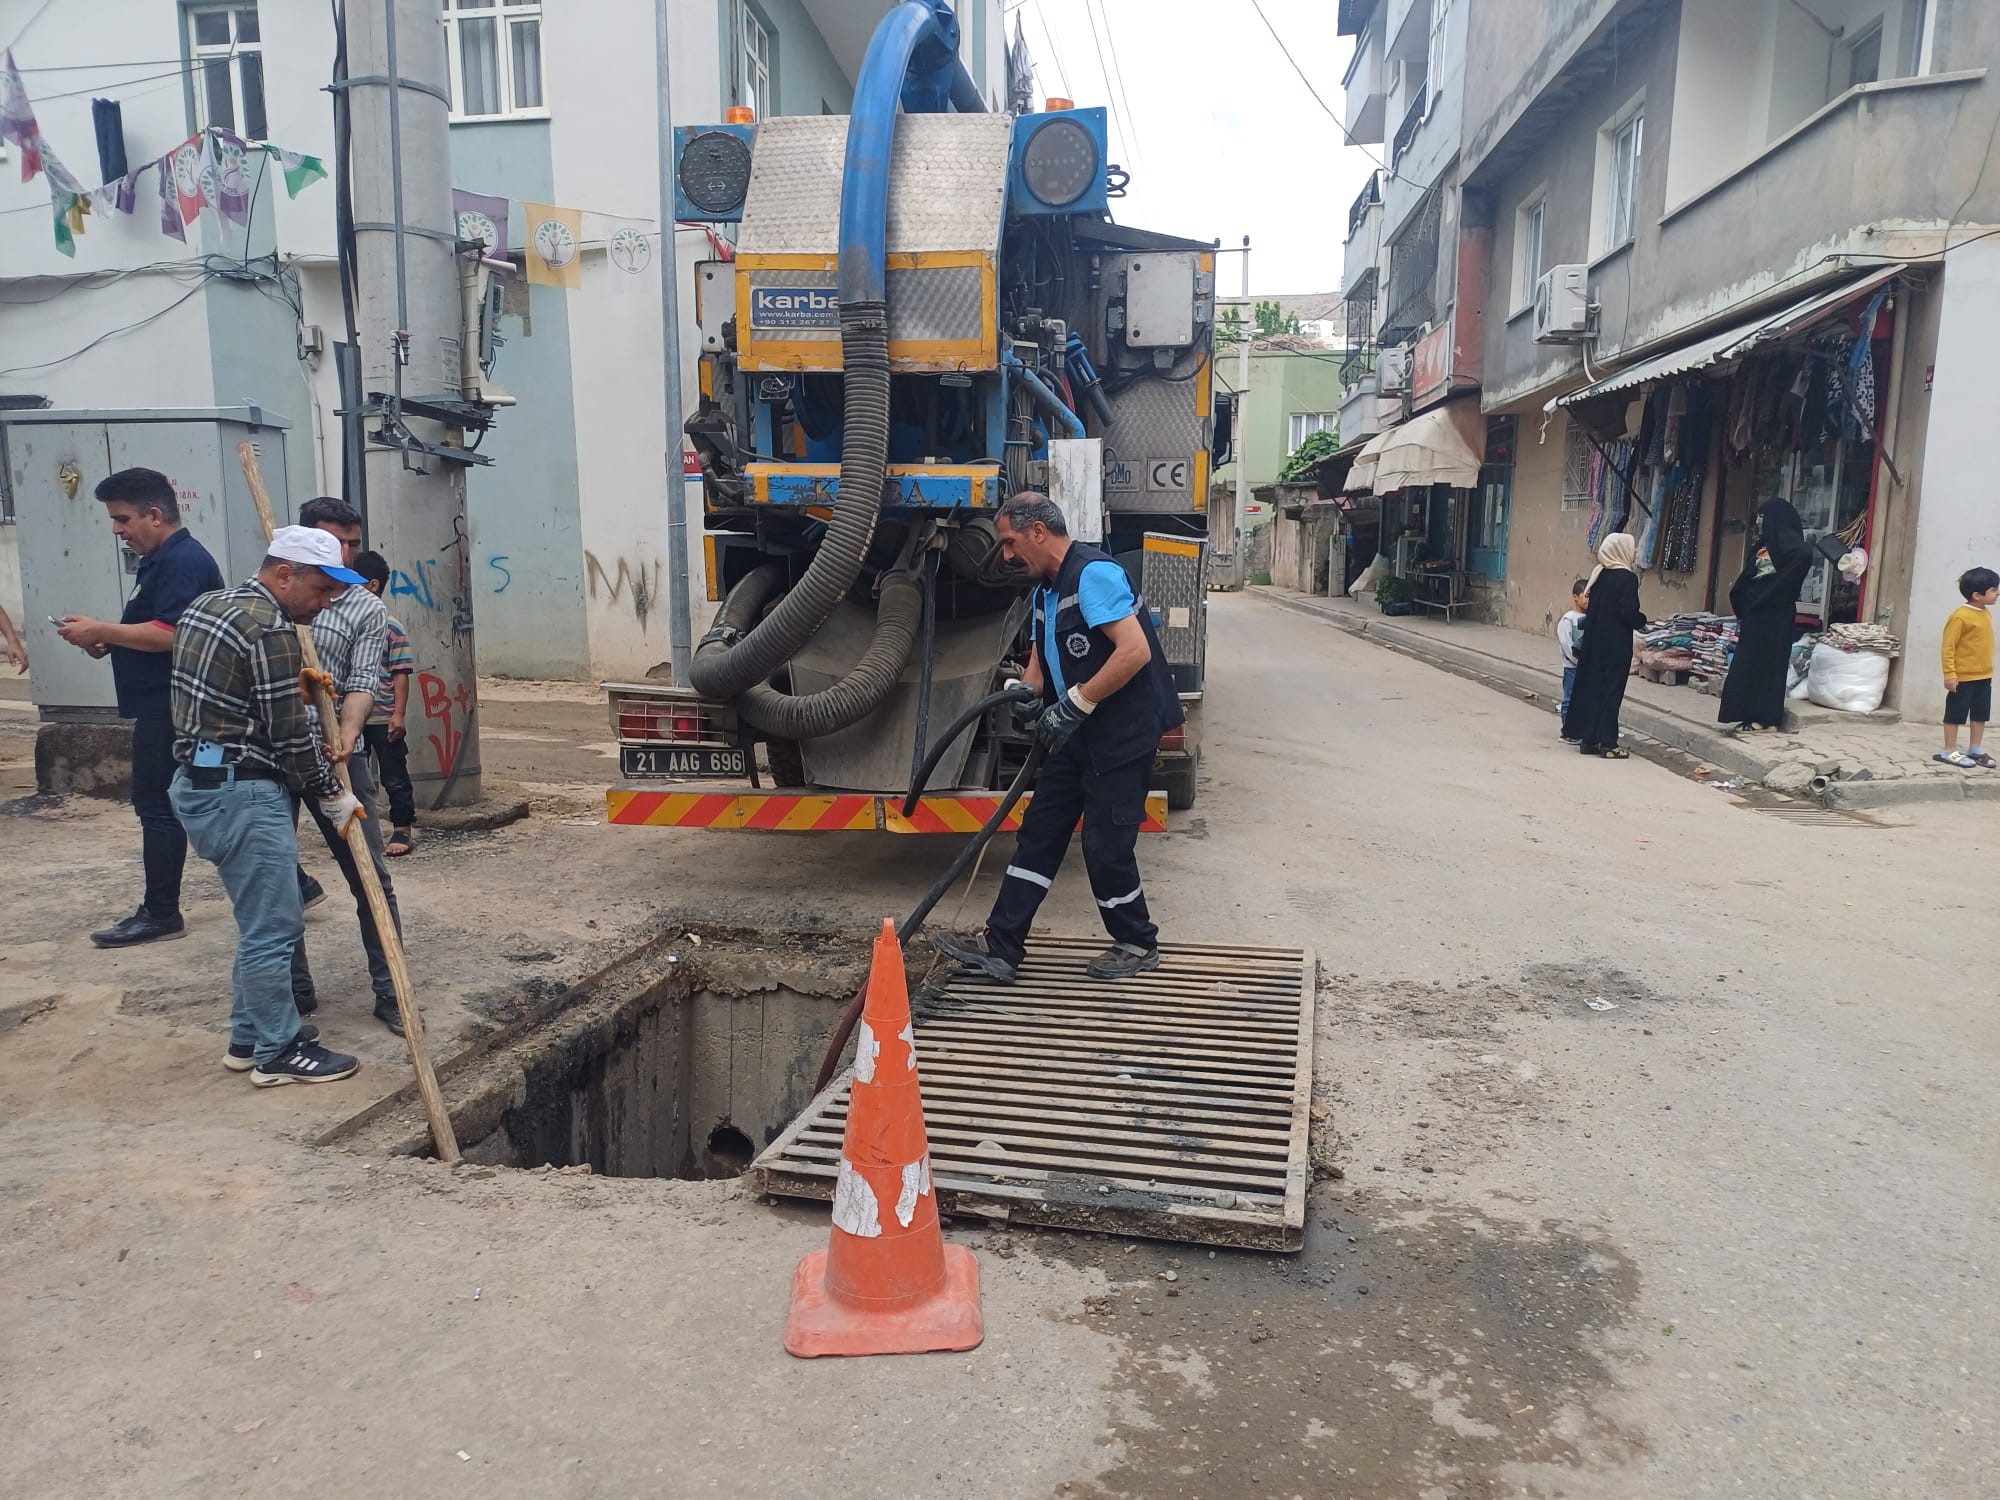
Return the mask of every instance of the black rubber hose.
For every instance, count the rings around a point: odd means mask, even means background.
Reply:
[[[885,303],[865,302],[840,306],[844,386],[843,448],[838,492],[824,538],[801,580],[766,617],[738,639],[713,629],[702,641],[690,665],[689,682],[705,697],[733,702],[772,676],[814,635],[860,574],[882,507],[888,450],[890,377]]]
[[[978,832],[970,839],[897,930],[898,943],[905,946],[919,933],[925,919],[959,876],[998,831],[1031,782],[1043,758],[1044,748],[1038,738],[997,808]],[[868,984],[865,977],[833,1032],[814,1085],[815,1096],[827,1087],[865,1005]]]
[[[893,691],[912,653],[923,606],[923,588],[914,573],[903,571],[888,574],[882,579],[875,632],[864,654],[847,676],[821,691],[804,695],[787,694],[763,682],[752,686],[735,700],[740,714],[754,726],[787,740],[811,740],[830,735],[865,718]]]
[[[921,652],[916,721],[911,771],[911,786],[917,785],[927,748],[930,711],[935,662],[936,632],[936,601],[941,557],[932,555],[924,573],[924,597],[921,633],[917,649]]]
[[[902,805],[902,815],[907,818],[912,815],[918,799],[928,784],[931,776],[951,744],[970,726],[978,722],[990,708],[1010,702],[1024,704],[1038,701],[1039,694],[1025,682],[1015,682],[977,701],[956,718],[929,750],[913,778]]]

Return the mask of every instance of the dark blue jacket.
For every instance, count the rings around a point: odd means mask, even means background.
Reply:
[[[1121,688],[1100,702],[1076,733],[1095,770],[1102,772],[1156,752],[1163,733],[1185,722],[1179,696],[1143,597],[1135,594],[1136,615],[1150,649],[1150,661]],[[1115,647],[1106,629],[1087,624],[1080,604],[1079,583],[1086,565],[1101,561],[1120,566],[1106,552],[1082,542],[1073,541],[1051,586],[1057,598],[1054,628],[1056,648],[1063,653],[1060,669],[1064,681],[1073,686],[1088,683],[1113,655]],[[1036,590],[1032,635],[1038,650],[1046,650],[1049,635],[1043,615],[1046,593]],[[1054,676],[1044,662],[1045,698],[1053,702]]]

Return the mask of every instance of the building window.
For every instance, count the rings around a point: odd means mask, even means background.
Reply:
[[[1587,431],[1576,421],[1570,420],[1566,426],[1564,465],[1561,508],[1567,510],[1583,509],[1591,505],[1593,500],[1591,480],[1593,450]]]
[[[197,129],[221,128],[253,141],[268,136],[258,11],[256,4],[202,5],[187,11]]]
[[[740,0],[737,6],[739,36],[741,41],[736,82],[738,104],[747,105],[762,119],[775,112],[775,100],[772,96],[774,45],[770,29],[749,5]]]
[[[1424,118],[1428,119],[1444,86],[1444,61],[1446,45],[1446,27],[1451,8],[1451,0],[1433,0],[1432,7],[1427,66],[1427,86]]]
[[[543,9],[541,0],[446,0],[445,20],[453,118],[466,119],[545,115],[546,110],[540,29]]]
[[[1519,210],[1516,223],[1516,249],[1518,269],[1516,280],[1516,298],[1513,311],[1525,310],[1533,305],[1538,281],[1543,270],[1544,240],[1547,203],[1546,198],[1540,198]]]
[[[1287,453],[1296,453],[1308,436],[1319,431],[1337,432],[1338,414],[1327,412],[1295,412],[1290,414],[1290,438]]]
[[[1879,19],[1847,45],[1847,87],[1851,88],[1879,82],[1881,71],[1883,32],[1882,24]]]
[[[1598,229],[1597,255],[1601,256],[1628,244],[1635,237],[1638,214],[1638,192],[1643,150],[1644,109],[1637,105],[1600,132],[1599,156],[1602,211]]]
[[[1469,560],[1470,571],[1489,578],[1504,579],[1514,464],[1516,424],[1512,417],[1494,417],[1487,420],[1486,450],[1480,474]]]

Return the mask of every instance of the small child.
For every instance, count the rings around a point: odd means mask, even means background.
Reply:
[[[1572,608],[1560,618],[1556,630],[1562,664],[1562,696],[1559,711],[1559,723],[1566,718],[1575,680],[1578,654],[1588,601],[1586,579],[1576,578],[1572,587]]]
[[[392,858],[408,854],[413,846],[414,791],[407,767],[406,711],[414,659],[407,632],[392,615],[385,620],[385,649],[372,713],[363,730],[366,745],[375,758],[379,779],[389,803],[392,832],[383,851]],[[391,574],[385,559],[377,552],[364,551],[355,558],[353,568],[365,579],[365,587],[379,597],[384,593]]]
[[[1942,638],[1942,667],[1947,696],[1944,714],[1944,751],[1933,759],[1962,768],[1995,768],[1996,760],[1982,748],[1985,726],[1990,716],[1994,642],[1994,628],[1988,611],[2000,596],[2000,572],[1978,566],[1963,573],[1957,583],[1966,602],[1947,619]],[[1958,727],[1969,724],[1968,749],[1962,753],[1957,749]]]

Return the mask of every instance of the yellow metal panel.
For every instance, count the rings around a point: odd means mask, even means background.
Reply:
[[[712,535],[704,535],[703,540],[705,577],[706,583],[706,598],[711,601],[720,601],[723,597],[719,574],[716,538]]]
[[[814,795],[798,797],[796,805],[779,820],[777,828],[782,831],[797,831],[811,828],[817,820],[832,808],[835,799],[831,796]]]
[[[1173,539],[1148,534],[1144,539],[1142,546],[1143,552],[1158,552],[1177,556],[1198,557],[1200,548],[1198,542]]]

